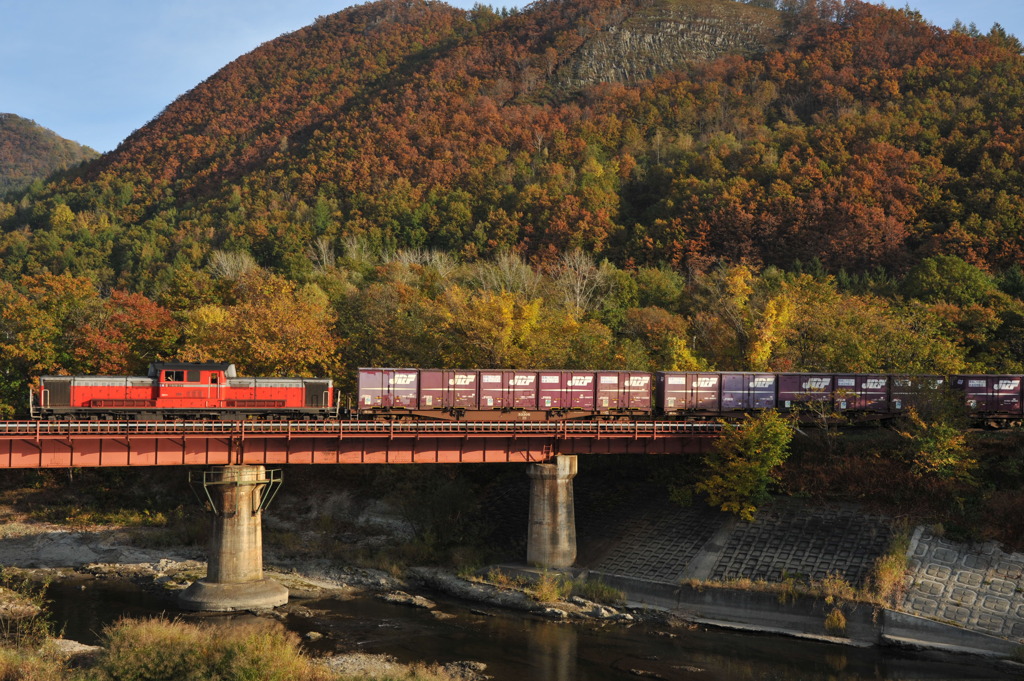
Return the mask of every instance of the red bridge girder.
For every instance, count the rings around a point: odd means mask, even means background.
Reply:
[[[703,452],[725,426],[717,423],[634,421],[517,423],[330,421],[13,421],[0,423],[0,469],[136,466],[253,464],[330,464],[473,463],[544,462],[559,454],[691,454]]]

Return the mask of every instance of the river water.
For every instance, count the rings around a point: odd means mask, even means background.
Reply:
[[[487,673],[500,681],[623,681],[650,678],[677,680],[726,681],[997,680],[1020,679],[1018,675],[968,657],[907,653],[885,649],[861,649],[780,637],[699,628],[664,631],[640,626],[564,624],[441,598],[436,600],[444,618],[425,610],[387,603],[369,596],[292,601],[284,625],[302,636],[313,631],[324,637],[307,645],[312,655],[351,652],[386,653],[404,662],[474,660],[488,664]],[[55,621],[66,637],[95,645],[104,626],[122,617],[178,617],[222,625],[253,618],[249,615],[203,615],[177,612],[172,600],[164,599],[125,581],[83,580],[52,584],[48,593]]]

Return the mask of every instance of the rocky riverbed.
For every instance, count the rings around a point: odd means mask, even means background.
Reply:
[[[436,568],[412,568],[399,577],[383,570],[344,565],[330,559],[277,560],[266,566],[265,574],[288,587],[294,602],[262,615],[282,619],[295,615],[302,616],[303,600],[371,595],[389,603],[427,610],[437,619],[451,617],[428,596],[436,592],[492,608],[517,611],[553,620],[592,620],[613,625],[630,625],[644,618],[644,614],[599,604],[579,597],[559,602],[539,603],[519,588],[504,587],[463,579],[448,570]],[[10,574],[20,574],[38,581],[85,579],[130,581],[156,594],[171,596],[207,574],[203,552],[193,547],[140,548],[140,530],[105,527],[70,530],[53,524],[23,522],[7,526],[7,534],[0,539],[0,562]],[[387,655],[370,655],[354,651],[350,654],[336,654],[325,657],[323,663],[337,672],[385,675],[402,666]],[[438,669],[453,680],[476,681],[488,678],[485,664],[471,660],[444,664]],[[31,616],[37,610],[15,593],[0,591],[0,616]],[[62,639],[55,642],[65,656],[86,659],[99,649]],[[308,641],[315,641],[319,634],[314,630],[304,634]]]

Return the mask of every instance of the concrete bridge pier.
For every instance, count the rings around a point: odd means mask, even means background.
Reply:
[[[207,576],[188,587],[178,599],[182,609],[202,611],[228,611],[272,608],[288,602],[288,591],[284,586],[263,576],[262,555],[262,511],[269,499],[270,486],[280,485],[280,477],[269,478],[263,465],[233,465],[216,468],[203,474],[202,486],[214,511],[209,552]]]
[[[570,567],[575,562],[577,551],[572,480],[577,473],[577,457],[573,455],[560,455],[555,457],[554,463],[532,464],[528,470],[531,481],[531,491],[527,548],[527,562],[534,566],[559,569]]]

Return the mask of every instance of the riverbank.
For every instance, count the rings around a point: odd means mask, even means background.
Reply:
[[[1020,659],[1024,640],[1024,554],[1005,552],[994,542],[970,544],[952,541],[931,527],[906,527],[882,515],[869,513],[852,504],[819,506],[795,499],[779,499],[761,510],[753,522],[739,522],[731,516],[702,507],[682,508],[660,497],[651,489],[647,497],[639,494],[602,512],[599,533],[588,520],[581,541],[582,562],[591,574],[627,592],[633,601],[665,607],[682,617],[707,624],[828,639],[858,645],[898,645]]]
[[[289,504],[268,517],[267,574],[287,586],[294,598],[319,598],[366,592],[414,602],[428,589],[502,608],[562,621],[589,619],[618,627],[673,617],[705,625],[784,634],[848,645],[901,645],[1008,658],[1019,657],[1020,633],[1024,624],[1024,594],[1020,588],[1024,556],[1004,553],[995,545],[958,545],[924,528],[915,529],[909,541],[905,590],[886,608],[843,595],[802,596],[798,587],[829,579],[857,591],[873,579],[873,565],[891,548],[895,527],[887,518],[849,506],[817,507],[786,499],[763,509],[752,524],[701,507],[681,508],[643,488],[612,503],[599,503],[583,483],[576,500],[581,572],[623,590],[629,607],[611,607],[582,598],[541,604],[518,589],[461,580],[446,570],[357,567],[335,557],[315,558],[297,548],[326,545],[326,536],[357,547],[400,545],[413,534],[406,521],[382,504],[356,504],[342,492],[306,509]],[[127,579],[172,596],[206,574],[202,549],[147,540],[148,529],[98,526],[74,530],[21,517],[4,525],[0,538],[0,563],[59,578],[82,575],[97,579]],[[842,627],[836,623],[836,609],[842,616]]]
[[[326,560],[268,566],[267,575],[288,587],[294,600],[373,593],[394,602],[430,609],[433,604],[418,594],[425,590],[445,593],[461,599],[557,620],[592,620],[616,624],[667,623],[671,617],[704,625],[791,635],[846,645],[898,645],[1009,658],[1018,654],[1018,643],[944,622],[850,600],[801,595],[790,582],[788,589],[752,582],[735,589],[715,582],[683,584],[593,570],[588,575],[623,591],[629,600],[627,606],[618,608],[577,597],[559,602],[539,602],[526,594],[524,587],[547,573],[508,565],[499,571],[507,577],[523,577],[519,584],[501,586],[462,579],[445,569],[413,568],[401,577],[379,570],[342,565]],[[171,597],[205,574],[205,564],[191,548],[151,550],[118,543],[132,535],[111,528],[72,532],[43,524],[34,528],[26,524],[19,536],[0,539],[0,563],[21,569],[38,579],[66,579],[86,577],[94,579],[129,580]],[[914,562],[905,603],[919,604],[918,590],[931,588],[913,576],[920,572],[936,574],[929,561]],[[924,554],[935,538],[919,530],[911,543],[910,554]],[[837,609],[844,614],[842,631],[830,630],[826,623],[830,611]],[[720,546],[710,539],[706,548],[693,554],[692,561],[707,565],[706,551],[722,552]],[[997,548],[987,547],[991,565],[1007,567]],[[119,562],[80,562],[96,556],[115,557]],[[979,587],[1003,588],[1000,583],[989,581]],[[951,581],[972,581],[950,572]],[[621,545],[610,554],[621,555]],[[779,533],[769,532],[777,541]]]

